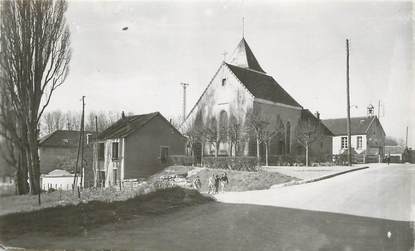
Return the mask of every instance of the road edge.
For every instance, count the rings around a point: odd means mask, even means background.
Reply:
[[[369,166],[363,166],[365,167],[360,167],[336,173],[331,174],[316,178],[305,180],[293,181],[285,183],[273,185],[270,189],[274,189],[284,187],[304,184],[311,183],[327,179],[331,178],[351,172],[363,170],[369,168]]]

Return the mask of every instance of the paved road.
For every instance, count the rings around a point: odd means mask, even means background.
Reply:
[[[242,203],[283,207],[338,213],[394,220],[407,221],[415,221],[415,165],[407,165],[395,164],[391,166],[371,168],[342,175],[332,178],[313,183],[260,191],[236,192],[231,192],[218,195],[217,199],[222,202],[235,203]]]
[[[414,246],[414,223],[408,221],[410,214],[409,207],[414,194],[414,179],[415,166],[391,166],[391,167],[359,171],[316,183],[289,187],[275,190],[237,193],[228,193],[220,196],[221,200],[229,201],[261,204],[265,205],[219,203],[215,202],[187,208],[167,214],[150,216],[137,216],[133,219],[103,226],[76,236],[56,236],[52,233],[34,232],[21,235],[14,239],[9,239],[3,244],[36,249],[74,249],[159,250],[250,250],[318,251],[329,250],[351,251],[372,250],[411,250]],[[340,213],[322,212],[320,211],[341,211]],[[296,209],[292,207],[311,209]],[[400,219],[405,221],[390,220]]]

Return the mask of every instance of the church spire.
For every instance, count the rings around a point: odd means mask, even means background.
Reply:
[[[246,41],[244,37],[242,39],[235,50],[230,58],[230,64],[244,68],[246,68],[257,71],[265,73],[266,72],[262,69],[253,53]]]
[[[244,38],[244,25],[245,21],[244,23],[245,19],[243,16],[242,21],[242,38]]]

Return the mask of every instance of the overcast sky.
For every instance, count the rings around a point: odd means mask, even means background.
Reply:
[[[410,2],[360,2],[339,1],[335,2],[243,1],[163,1],[159,2],[121,1],[70,1],[67,16],[71,31],[73,55],[70,74],[64,86],[59,89],[51,102],[49,109],[73,110],[81,108],[80,96],[85,95],[88,110],[104,110],[132,112],[136,114],[159,111],[168,118],[181,115],[182,90],[179,82],[190,82],[188,93],[188,112],[194,104],[223,60],[223,52],[231,53],[242,37],[242,17],[245,17],[245,37],[263,69],[277,80],[303,107],[320,112],[323,119],[346,116],[345,39],[350,37],[351,43],[350,69],[352,116],[366,116],[366,108],[370,103],[377,107],[379,99],[382,104],[380,115],[386,133],[395,137],[405,138],[405,126],[410,128],[410,145],[415,146],[415,92],[411,59],[413,55],[412,6]]]

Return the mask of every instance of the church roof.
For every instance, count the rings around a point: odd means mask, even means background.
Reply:
[[[302,106],[284,90],[271,76],[255,71],[230,64],[226,64],[231,71],[248,90],[254,97],[274,102],[298,107]]]
[[[263,69],[262,69],[253,53],[244,38],[242,38],[242,39],[235,50],[234,51],[231,57],[230,64],[238,66],[243,68],[247,68],[253,70],[265,73]]]

